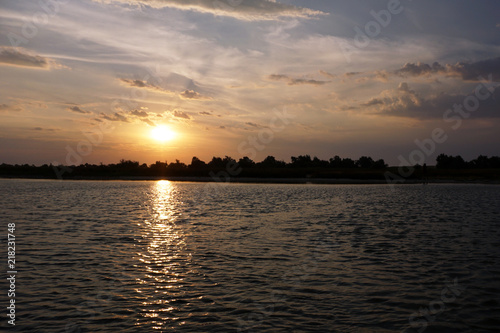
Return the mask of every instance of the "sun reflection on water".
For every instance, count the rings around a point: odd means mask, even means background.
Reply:
[[[175,224],[180,212],[180,202],[175,185],[168,181],[157,181],[151,189],[150,199],[147,204],[150,210],[150,218],[145,220],[142,226],[142,237],[143,243],[137,254],[140,262],[139,267],[144,271],[142,278],[138,279],[138,286],[136,290],[143,299],[141,312],[142,318],[137,325],[146,325],[157,330],[165,329],[179,319],[175,316],[176,304],[185,292],[183,288],[187,270],[186,265],[190,255],[185,250],[186,245],[181,229]]]

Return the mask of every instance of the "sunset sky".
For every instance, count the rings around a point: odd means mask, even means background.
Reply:
[[[0,3],[0,163],[114,163],[124,158],[149,163],[179,159],[188,164],[194,155],[207,162],[214,156],[250,157],[259,161],[270,155],[288,162],[291,156],[307,154],[325,159],[338,155],[355,159],[363,155],[384,159],[391,165],[399,164],[399,156],[409,157],[417,147],[415,140],[430,140],[435,128],[441,128],[447,139],[435,145],[435,152],[428,154],[427,163],[434,164],[437,153],[459,154],[468,160],[482,155],[500,155],[500,2],[494,0],[474,1],[421,1],[245,0],[59,0],[24,1],[8,0]],[[170,131],[164,141],[151,131],[159,126]]]

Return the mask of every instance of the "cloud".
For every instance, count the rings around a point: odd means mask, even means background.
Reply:
[[[278,20],[282,18],[312,18],[329,14],[319,11],[276,2],[275,0],[99,0],[108,3],[114,2],[133,3],[131,4],[146,5],[157,8],[166,7],[194,11],[216,15],[232,17],[241,20],[249,21]]]
[[[72,106],[74,107],[68,107],[67,110],[70,111],[77,113],[86,114],[92,114],[92,112],[85,110],[84,110],[77,106]]]
[[[251,127],[260,128],[261,126],[255,123],[251,122],[247,122],[244,124],[251,126]]]
[[[451,76],[457,76],[466,81],[479,81],[479,76],[486,77],[493,74],[493,80],[497,81],[500,80],[500,57],[474,62],[461,62],[454,64],[447,64],[443,66],[437,62],[435,62],[431,65],[423,63],[408,63],[398,70],[394,71],[394,74],[405,77],[410,76],[416,77],[423,76],[427,76],[435,74],[445,74]]]
[[[151,126],[156,126],[155,123],[148,119],[141,119],[142,121]]]
[[[137,109],[132,111],[131,110],[130,114],[138,117],[147,117],[149,116],[147,112],[140,110]]]
[[[202,95],[197,92],[193,90],[186,90],[179,94],[179,95],[182,99],[186,99],[205,100],[209,100],[213,99],[211,97]]]
[[[321,70],[319,72],[320,74],[332,79],[337,77],[337,75]]]
[[[395,71],[394,73],[401,76],[423,76],[438,73],[446,73],[446,68],[441,65],[437,62],[435,62],[431,65],[426,64],[418,62],[417,64],[413,63],[407,63],[401,68]]]
[[[186,119],[189,120],[191,119],[191,116],[188,114],[182,111],[181,111],[176,110],[171,113],[173,117]]]
[[[127,117],[117,112],[116,112],[112,115],[108,115],[104,113],[101,113],[100,116],[103,119],[110,121],[116,121],[125,122],[129,123],[130,121]]]
[[[28,53],[23,49],[19,48],[7,47],[0,47],[0,65],[14,66],[21,67],[25,67],[37,69],[43,69],[47,70],[53,68],[59,68],[63,67],[55,62],[54,60],[37,55],[32,55]],[[22,50],[23,52],[19,51]]]
[[[279,74],[273,74],[266,77],[270,80],[275,81],[286,81],[289,86],[300,85],[306,85],[320,86],[328,83],[331,81],[320,81],[311,79],[295,78],[292,77],[287,75]]]
[[[6,112],[13,111],[17,112],[22,111],[25,109],[20,105],[16,105],[0,104],[0,112]]]
[[[209,112],[205,111],[198,112],[200,113],[198,114],[203,115],[212,116],[213,114]]]
[[[164,93],[171,94],[174,92],[167,90],[166,90],[160,87],[142,80],[136,80],[130,79],[120,78],[120,81],[126,85],[132,87],[143,88],[151,91]]]
[[[403,117],[423,119],[442,118],[446,111],[462,105],[467,101],[469,96],[474,96],[475,90],[468,95],[442,92],[425,97],[410,88],[406,82],[402,82],[397,89],[384,91],[378,96],[361,105],[362,107],[374,110],[376,114]],[[500,87],[496,87],[490,97],[480,102],[477,110],[471,113],[471,118],[487,118],[500,117]],[[486,93],[484,87],[482,93]],[[464,106],[462,110],[467,110]]]
[[[372,99],[367,102],[362,104],[362,106],[366,106],[367,107],[375,105],[384,104],[384,103],[381,99],[375,98]]]
[[[49,128],[35,127],[33,128],[32,129],[32,130],[37,131],[43,131],[54,132],[59,130],[57,129]]]

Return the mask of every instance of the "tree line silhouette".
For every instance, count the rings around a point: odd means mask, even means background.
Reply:
[[[497,156],[489,157],[481,155],[477,158],[468,162],[467,162],[460,156],[452,156],[441,154],[436,158],[436,167],[439,169],[491,169],[500,168],[500,157]]]
[[[362,156],[356,160],[335,156],[327,161],[308,155],[291,156],[290,162],[279,160],[272,155],[257,163],[248,157],[242,157],[238,161],[229,156],[221,157],[214,157],[208,162],[203,161],[197,157],[193,157],[190,164],[181,163],[178,159],[171,163],[158,161],[152,164],[140,163],[136,161],[122,159],[118,164],[83,164],[76,166],[62,166],[46,165],[38,166],[25,164],[21,165],[10,165],[4,163],[0,165],[0,176],[7,177],[80,179],[115,179],[131,177],[157,178],[162,177],[212,177],[219,172],[225,172],[231,168],[231,177],[288,178],[342,178],[365,179],[384,179],[384,172],[390,169],[383,159],[376,160],[367,156]],[[460,156],[450,156],[442,154],[437,157],[436,169],[442,170],[455,169],[495,169],[500,168],[500,157],[479,156],[477,159],[467,162]],[[409,178],[419,178],[418,172]],[[417,170],[422,169],[417,164]],[[59,171],[64,168],[64,172]]]

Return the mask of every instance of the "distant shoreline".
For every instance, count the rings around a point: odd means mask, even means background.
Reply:
[[[252,177],[236,177],[232,178],[228,181],[217,181],[210,177],[151,177],[147,176],[143,177],[139,176],[135,177],[131,176],[124,176],[120,177],[79,177],[60,179],[66,181],[145,181],[159,181],[163,180],[167,181],[184,182],[219,183],[237,183],[260,184],[315,184],[362,185],[390,185],[386,180],[378,179],[362,179],[340,178],[274,178]],[[500,181],[496,180],[489,180],[453,179],[430,179],[425,182],[431,184],[485,184],[500,185]],[[36,180],[57,180],[59,179],[39,177],[0,175],[0,179],[13,179]],[[424,182],[419,179],[408,179],[403,182],[397,184],[404,185],[421,184]]]

